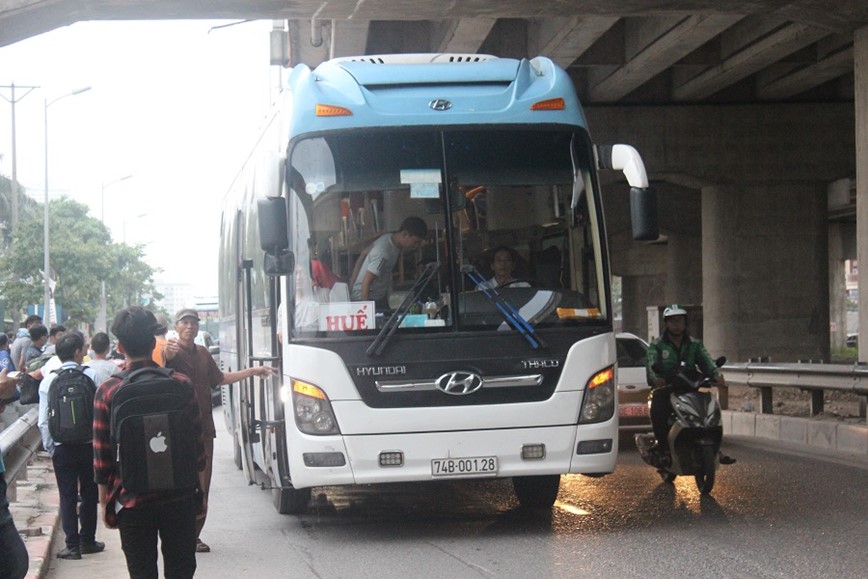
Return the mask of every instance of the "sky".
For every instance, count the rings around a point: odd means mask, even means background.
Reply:
[[[45,195],[45,120],[48,116],[48,188],[50,199],[66,196],[89,205],[93,217],[100,219],[103,210],[114,241],[144,245],[147,263],[164,271],[155,276],[156,281],[192,284],[197,296],[217,296],[217,251],[219,239],[220,203],[252,144],[279,86],[281,73],[269,65],[269,20],[226,26],[230,21],[153,21],[149,22],[83,22],[0,48],[0,85],[16,84],[15,105],[17,181],[40,203]],[[12,176],[12,106],[0,98],[0,174]],[[64,96],[85,86],[91,89],[75,96]],[[26,85],[41,87],[23,97]],[[10,88],[0,88],[3,97],[11,98]]]

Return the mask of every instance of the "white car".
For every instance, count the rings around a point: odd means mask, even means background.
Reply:
[[[617,357],[618,362],[617,381],[619,408],[619,421],[621,430],[637,430],[647,431],[651,428],[648,399],[650,388],[647,383],[646,372],[646,353],[649,345],[636,335],[628,333],[617,333],[616,337]]]

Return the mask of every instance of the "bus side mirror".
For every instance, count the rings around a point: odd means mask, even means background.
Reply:
[[[652,241],[659,238],[657,207],[656,192],[650,188],[644,188],[630,187],[630,211],[633,239],[639,241]]]
[[[265,273],[270,276],[288,275],[294,271],[294,255],[289,249],[287,224],[286,201],[284,197],[268,197],[257,200],[257,212],[261,250],[265,251],[264,264]]]
[[[642,158],[633,146],[622,144],[598,147],[598,160],[600,169],[609,169],[621,171],[630,185],[630,210],[633,238],[638,241],[653,241],[659,237],[657,211],[656,193],[649,186],[649,182]]]

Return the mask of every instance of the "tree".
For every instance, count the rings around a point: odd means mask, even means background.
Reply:
[[[62,306],[67,318],[63,322],[74,326],[93,322],[98,314],[100,304],[101,282],[105,281],[109,316],[125,305],[138,302],[132,300],[138,295],[155,293],[152,278],[155,271],[143,261],[143,247],[112,243],[109,231],[99,220],[89,216],[87,206],[66,198],[50,202],[49,209],[51,276],[56,283],[55,301]],[[10,308],[22,308],[29,304],[43,302],[44,290],[42,271],[44,262],[42,218],[32,215],[20,220],[14,242],[14,251],[0,259],[0,290],[5,296]]]
[[[13,210],[12,189],[12,180],[0,174],[0,262],[14,249],[12,243],[13,226],[12,217]],[[25,189],[18,183],[18,221],[37,215],[37,203],[25,194]],[[0,312],[2,312],[2,318],[12,318],[12,329],[17,329],[20,311],[14,307],[7,307],[7,300],[0,289]]]
[[[0,236],[0,254],[4,253],[11,241],[12,231],[12,180],[0,174],[0,232],[2,232],[2,236]],[[19,183],[18,188],[18,205],[19,221],[23,218],[35,216],[37,211],[37,203],[25,194],[25,190]]]

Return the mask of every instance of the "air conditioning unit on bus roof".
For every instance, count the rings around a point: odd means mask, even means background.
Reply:
[[[492,55],[482,54],[440,53],[413,53],[411,54],[396,54],[374,55],[343,57],[334,58],[330,61],[334,63],[349,62],[366,62],[372,64],[417,64],[440,63],[475,63],[498,58]]]

